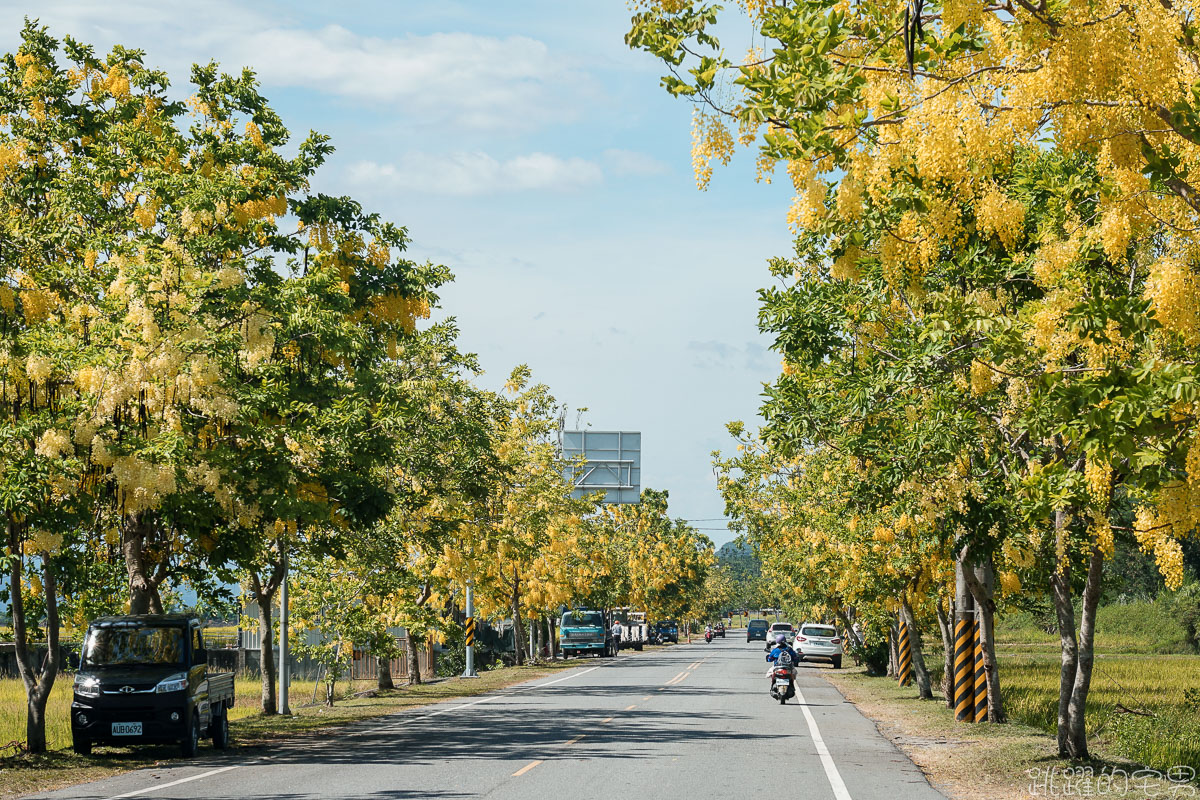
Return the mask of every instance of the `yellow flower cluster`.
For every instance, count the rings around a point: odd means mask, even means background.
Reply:
[[[1145,296],[1151,303],[1155,316],[1165,329],[1178,335],[1187,345],[1194,346],[1200,343],[1200,285],[1195,274],[1186,263],[1174,258],[1163,258],[1152,264],[1145,288]]]
[[[994,183],[989,183],[975,207],[976,218],[981,231],[997,236],[1008,250],[1012,250],[1018,241],[1023,229],[1025,210],[1020,202],[1005,195]]]
[[[57,459],[64,455],[73,453],[74,449],[73,437],[65,431],[54,429],[46,429],[38,439],[35,450],[38,455],[50,459]]]
[[[723,165],[728,165],[735,148],[735,139],[723,120],[717,115],[697,110],[693,113],[692,130],[692,164],[698,189],[706,190],[710,182],[713,170],[712,162],[714,158]]]
[[[429,318],[431,310],[428,301],[422,298],[414,297],[407,297],[397,294],[387,294],[373,298],[370,313],[373,319],[383,322],[390,322],[400,324],[405,330],[410,332],[415,329],[416,320]]]
[[[287,213],[287,198],[283,194],[263,199],[253,199],[237,204],[233,208],[233,215],[238,224],[244,226],[251,220],[283,215]]]
[[[970,367],[970,381],[971,391],[974,396],[980,396],[988,393],[998,385],[997,374],[986,364],[978,360],[973,360]]]
[[[169,463],[156,463],[143,460],[135,456],[118,456],[113,460],[111,470],[119,490],[120,503],[125,514],[157,508],[163,496],[176,492],[176,474],[174,465]]]
[[[61,548],[63,540],[63,534],[38,529],[29,532],[23,546],[24,551],[28,554],[55,553]],[[31,577],[36,580],[36,575]]]

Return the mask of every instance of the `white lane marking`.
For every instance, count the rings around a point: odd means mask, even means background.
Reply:
[[[221,773],[236,769],[244,765],[238,764],[215,769],[196,775],[163,784],[157,784],[140,789],[113,796],[106,800],[118,800],[125,798],[133,797],[150,792],[164,789],[204,778]]]
[[[386,726],[375,727],[349,734],[349,736],[363,736],[377,733],[381,730],[391,729],[425,719],[488,702],[512,696],[515,692],[549,686],[590,672],[600,667],[592,667],[546,683],[525,685],[506,693],[490,695],[474,701],[455,705],[439,710],[426,713],[407,716]]]
[[[551,681],[543,683],[529,685],[517,688],[513,691],[521,691],[531,689],[541,688],[559,683],[590,672],[598,669],[601,667],[593,667],[591,668],[569,674],[561,678]]]
[[[833,792],[835,800],[852,800],[839,772],[827,747],[822,738],[815,720],[807,705],[806,700],[798,684],[795,688],[797,698],[807,722],[810,734],[825,771]]]

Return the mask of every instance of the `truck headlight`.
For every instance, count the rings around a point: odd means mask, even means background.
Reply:
[[[100,682],[97,676],[81,674],[76,674],[74,684],[74,692],[80,696],[94,698],[99,697],[100,693]]]
[[[186,673],[178,673],[165,678],[158,683],[155,688],[155,693],[165,693],[179,691],[186,689],[188,685],[188,677]]]

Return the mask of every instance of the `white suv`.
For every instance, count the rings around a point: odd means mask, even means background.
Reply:
[[[815,623],[803,623],[795,639],[795,646],[801,661],[813,658],[827,659],[831,661],[835,669],[840,669],[842,660],[843,652],[842,640],[834,627]]]
[[[791,623],[781,622],[777,622],[772,624],[768,630],[765,649],[769,650],[775,647],[776,639],[778,634],[784,634],[789,645],[793,644],[796,636],[795,628]]]

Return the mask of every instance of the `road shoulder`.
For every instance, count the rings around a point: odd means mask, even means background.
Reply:
[[[1124,769],[1131,775],[1139,766],[1119,759],[1099,759],[1086,766],[1058,759],[1054,739],[1041,731],[1024,725],[963,724],[956,721],[952,712],[942,700],[920,701],[914,687],[899,688],[892,679],[867,676],[864,669],[821,670],[823,675],[876,726],[880,734],[892,742],[919,767],[932,785],[952,800],[987,798],[991,800],[1016,800],[1053,795],[1044,782],[1056,774],[1061,782],[1073,769],[1090,767],[1096,774],[1105,769]],[[1170,796],[1167,785],[1153,782],[1134,793],[1132,785],[1126,793],[1113,792],[1096,796],[1129,799],[1146,796]],[[1162,793],[1146,795],[1146,791]]]

